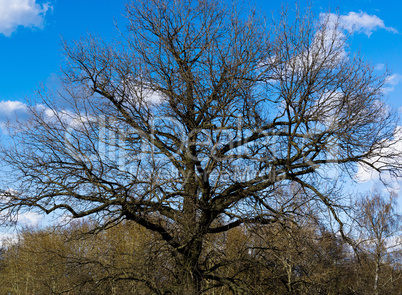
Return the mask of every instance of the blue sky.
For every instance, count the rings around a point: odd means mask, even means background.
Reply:
[[[11,117],[16,113],[24,113],[26,100],[41,83],[52,84],[56,79],[63,59],[60,47],[62,38],[68,41],[75,40],[88,33],[98,34],[108,39],[116,32],[114,24],[116,22],[124,28],[124,1],[110,0],[0,0],[0,128],[6,117]],[[334,12],[338,11],[345,26],[355,28],[351,40],[351,47],[354,51],[359,50],[364,57],[379,69],[387,67],[392,71],[387,88],[388,103],[398,109],[402,109],[402,18],[400,14],[402,10],[402,1],[358,0],[349,0],[345,1],[335,0],[313,0],[314,12],[318,15],[323,12]],[[281,6],[280,1],[273,1],[249,0],[249,2],[267,13],[280,11]],[[34,223],[36,216],[27,217],[27,223]],[[290,7],[294,8],[294,1],[282,1]]]
[[[0,101],[24,101],[38,86],[40,82],[50,83],[58,73],[62,59],[60,47],[61,39],[74,40],[88,33],[94,33],[110,38],[116,31],[114,25],[115,21],[124,27],[124,1],[66,0],[0,0]],[[402,19],[399,14],[402,9],[402,2],[398,1],[361,0],[345,1],[335,1],[317,0],[312,2],[316,13],[338,10],[340,15],[349,16],[354,13],[354,21],[363,27],[359,32],[352,34],[352,50],[360,50],[365,58],[380,67],[386,65],[395,74],[390,79],[389,102],[396,107],[402,106],[402,101],[398,99],[402,94],[402,44]],[[279,1],[267,1],[251,0],[250,2],[268,13],[280,10],[281,5]],[[293,1],[283,1],[291,7],[295,7]],[[353,14],[348,20],[353,22]],[[0,108],[0,113],[7,111]],[[384,27],[378,24],[382,22]]]
[[[24,101],[38,86],[40,82],[49,83],[57,76],[62,60],[60,45],[62,37],[67,40],[74,40],[90,32],[110,38],[116,31],[114,25],[115,21],[124,27],[124,1],[88,0],[0,0],[0,101]],[[390,104],[396,107],[402,106],[402,101],[398,99],[402,94],[402,44],[402,19],[399,14],[402,9],[402,2],[398,1],[360,0],[346,1],[332,0],[314,0],[313,5],[316,13],[338,10],[339,14],[347,16],[355,12],[354,21],[363,27],[358,33],[354,33],[351,40],[353,50],[360,50],[365,58],[380,67],[386,65],[395,74],[390,79],[388,95]],[[272,1],[250,0],[252,4],[268,13],[280,10],[281,5],[280,1]],[[0,113],[12,111],[12,107],[7,110],[2,110],[1,106],[8,108],[4,103],[0,105]],[[294,6],[294,1],[284,1],[285,5]],[[349,17],[349,21],[353,21],[353,17]],[[383,22],[383,28],[378,22]],[[0,119],[5,115],[0,114]]]
[[[114,18],[121,18],[124,6],[123,1],[65,0],[52,0],[47,2],[35,0],[0,0],[0,101],[15,100],[23,100],[25,95],[30,95],[40,82],[48,82],[59,70],[62,58],[60,48],[61,38],[68,40],[76,39],[90,32],[110,36],[114,31]],[[11,9],[13,3],[17,8]],[[5,17],[9,21],[2,21]]]

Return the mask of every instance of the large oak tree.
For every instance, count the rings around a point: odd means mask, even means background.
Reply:
[[[384,105],[382,88],[387,75],[377,75],[372,67],[347,48],[347,34],[331,15],[323,15],[317,20],[308,10],[290,17],[284,11],[278,20],[270,22],[252,11],[212,0],[152,0],[135,2],[126,6],[127,27],[120,30],[114,42],[106,42],[99,37],[89,36],[78,41],[64,44],[63,50],[66,58],[62,74],[62,86],[58,91],[40,90],[35,101],[41,102],[30,107],[31,117],[11,130],[13,143],[8,142],[2,151],[3,159],[13,172],[13,188],[5,187],[1,207],[6,218],[28,210],[69,215],[74,218],[92,217],[98,220],[98,231],[127,218],[156,233],[169,245],[177,264],[177,288],[171,290],[183,294],[198,294],[211,287],[210,281],[217,286],[226,285],[235,292],[247,291],[240,281],[222,271],[230,262],[224,259],[210,259],[214,249],[206,246],[208,236],[221,233],[245,223],[270,224],[284,219],[296,212],[298,197],[278,198],[278,190],[293,183],[308,200],[321,203],[338,222],[343,234],[336,195],[331,195],[336,173],[354,174],[359,163],[380,171],[399,173],[398,152],[389,147],[394,143],[395,117]]]

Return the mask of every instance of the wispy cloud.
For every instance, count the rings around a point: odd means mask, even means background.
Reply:
[[[383,90],[385,94],[389,93],[395,90],[395,87],[401,83],[402,79],[402,75],[398,74],[393,74],[389,76],[388,76],[386,80],[386,86],[383,87]]]
[[[375,15],[370,15],[365,12],[359,11],[361,12],[350,12],[345,15],[339,15],[331,13],[321,13],[320,15],[321,19],[327,19],[334,23],[338,23],[342,29],[348,30],[347,31],[352,34],[355,33],[361,33],[366,34],[369,38],[373,32],[379,29],[384,29],[390,32],[394,33],[398,33],[398,30],[392,27],[387,27],[382,19]]]
[[[390,32],[395,33],[399,32],[394,28],[385,26],[384,21],[379,18],[378,16],[374,15],[370,15],[361,11],[357,13],[355,12],[350,12],[346,15],[341,15],[340,20],[345,29],[352,33],[356,32],[359,33],[363,33],[369,36],[377,29],[384,29]]]
[[[43,24],[45,15],[53,7],[48,3],[40,4],[36,3],[36,0],[0,0],[0,33],[6,36],[10,36],[20,26],[31,28],[43,28]]]
[[[366,182],[370,180],[377,180],[381,177],[382,180],[387,182],[388,186],[394,186],[394,188],[399,185],[394,178],[389,172],[385,172],[380,175],[377,169],[381,170],[385,168],[389,169],[393,165],[397,166],[401,162],[402,148],[402,126],[398,126],[396,127],[393,139],[387,140],[384,144],[382,149],[377,154],[382,156],[376,156],[366,159],[367,163],[369,163],[372,167],[368,165],[362,164],[358,164],[358,170],[355,175],[355,179],[360,182]],[[392,156],[393,160],[385,157]]]
[[[43,218],[43,217],[44,216],[34,212],[28,212],[21,214],[18,216],[18,220],[20,223],[21,224],[27,225],[34,226],[38,225]]]
[[[374,69],[377,70],[381,71],[385,69],[385,64],[381,63],[378,63],[376,64]]]
[[[26,119],[28,116],[28,106],[22,102],[18,101],[13,101],[7,100],[9,101],[0,101],[0,128],[4,128],[8,122],[13,123],[18,119]]]
[[[386,83],[390,85],[395,86],[399,84],[401,80],[402,76],[402,75],[397,74],[393,74],[389,76],[388,76],[386,80]]]

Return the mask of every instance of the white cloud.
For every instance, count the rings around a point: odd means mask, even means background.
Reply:
[[[398,166],[401,161],[402,153],[402,126],[398,126],[395,131],[394,138],[383,143],[383,147],[378,153],[379,155],[388,156],[388,155],[393,157],[393,159],[376,156],[366,159],[366,161],[372,165],[377,169],[389,168],[390,165]],[[370,180],[378,180],[380,177],[380,175],[378,171],[367,165],[363,164],[358,164],[358,170],[355,176],[357,181],[362,182],[366,182]],[[380,178],[385,181],[389,182],[388,185],[393,185],[396,189],[399,185],[392,176],[388,173],[382,173]]]
[[[18,234],[16,230],[8,230],[2,229],[0,232],[0,246],[2,247],[6,247],[9,245],[16,243],[18,240]]]
[[[379,173],[371,168],[367,166],[364,166],[360,164],[358,166],[358,170],[355,176],[355,179],[359,182],[366,182],[372,180],[377,180],[379,177]]]
[[[18,101],[0,101],[0,128],[4,128],[9,121],[11,124],[15,123],[17,119],[22,121],[27,119],[29,116],[29,112],[28,105],[22,102]],[[34,107],[37,112],[43,112],[44,117],[47,121],[52,122],[56,122],[60,120],[65,123],[69,123],[72,122],[77,125],[84,123],[92,119],[90,118],[81,117],[66,110],[58,111],[51,109],[46,106],[42,104],[38,104],[34,106]]]
[[[392,252],[401,251],[402,249],[402,236],[398,236],[396,235],[391,237],[390,237],[386,239],[386,247],[388,251],[388,252]]]
[[[25,104],[19,101],[13,101],[7,100],[9,101],[0,101],[0,128],[2,128],[4,132],[4,126],[5,128],[7,122],[11,122],[12,123],[16,121],[16,119],[26,119],[28,116],[28,106]]]
[[[401,79],[401,75],[397,74],[393,74],[393,75],[388,76],[386,80],[386,83],[390,85],[394,86],[398,85]]]
[[[381,63],[379,63],[375,65],[375,70],[379,70],[380,71],[385,69],[385,64]]]
[[[373,31],[380,29],[384,29],[390,32],[395,33],[399,32],[394,28],[385,26],[384,21],[379,18],[378,16],[374,15],[370,15],[364,12],[360,11],[359,13],[354,12],[350,12],[346,15],[340,16],[340,21],[343,26],[347,30],[352,33],[356,32],[359,33],[363,33],[370,37]]]
[[[125,80],[121,81],[122,90],[128,87],[130,95],[130,99],[127,103],[132,103],[136,105],[140,104],[144,104],[149,106],[154,105],[160,104],[163,100],[163,94],[157,91],[153,90],[151,86],[147,85],[146,81],[141,80],[141,76],[139,79],[131,79],[129,78]]]
[[[27,105],[19,101],[13,101],[7,100],[9,101],[1,101],[0,104],[0,112],[2,112],[4,114],[9,114],[7,115],[14,114],[12,113],[23,111],[21,112],[26,112],[27,108]]]
[[[386,94],[391,92],[394,91],[395,87],[402,81],[402,75],[398,74],[391,74],[393,75],[388,76],[386,80],[386,86],[383,87],[383,92]]]
[[[43,23],[46,12],[52,9],[52,6],[48,3],[40,4],[36,3],[36,0],[0,0],[0,34],[4,34],[6,36],[10,36],[20,26],[31,28],[43,28]]]
[[[43,216],[37,213],[33,212],[27,212],[18,216],[18,220],[20,224],[28,225],[31,226],[35,226],[39,224],[39,223],[43,218]]]
[[[333,27],[336,28],[335,24],[339,24],[340,28],[347,30],[350,34],[357,33],[363,33],[370,37],[372,33],[378,29],[384,29],[390,32],[395,33],[399,32],[394,28],[385,26],[384,21],[375,15],[370,15],[364,12],[360,11],[359,13],[354,12],[350,12],[346,15],[339,15],[331,13],[321,13],[320,16],[321,19],[327,19],[333,23]]]

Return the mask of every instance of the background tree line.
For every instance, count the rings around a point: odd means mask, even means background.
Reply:
[[[398,236],[401,224],[395,211],[395,200],[375,192],[371,196],[361,199],[354,229],[355,244],[360,244],[357,252],[339,235],[332,231],[307,208],[302,209],[308,213],[296,220],[283,220],[278,223],[267,225],[250,224],[237,227],[221,234],[208,236],[202,256],[206,263],[214,264],[214,260],[227,264],[219,269],[219,276],[242,282],[244,294],[402,294],[402,245]],[[16,239],[3,242],[0,269],[0,294],[39,294],[181,294],[178,279],[180,264],[169,249],[169,245],[154,233],[130,221],[125,221],[99,233],[87,234],[94,226],[95,221],[73,221],[66,227],[49,227],[42,229],[26,228],[17,235]],[[229,287],[217,284],[212,279],[205,282],[205,294],[241,294]]]

